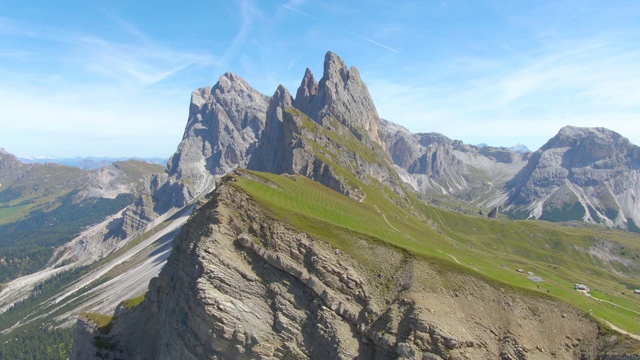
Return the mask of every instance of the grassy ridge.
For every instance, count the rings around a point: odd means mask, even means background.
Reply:
[[[245,171],[241,171],[235,184],[257,201],[267,206],[275,218],[289,222],[293,226],[348,252],[351,248],[349,233],[353,233],[403,249],[412,254],[429,258],[436,258],[449,262],[454,271],[465,268],[484,278],[530,291],[548,294],[580,308],[625,330],[640,333],[640,315],[628,310],[595,300],[575,291],[573,287],[575,283],[584,283],[607,296],[607,300],[633,310],[640,311],[640,296],[633,295],[625,281],[616,271],[631,271],[620,264],[605,262],[586,252],[596,239],[612,240],[624,245],[628,256],[640,252],[640,238],[636,235],[624,232],[592,227],[571,227],[539,221],[498,221],[446,211],[426,205],[413,198],[407,200],[414,205],[404,208],[389,200],[387,192],[375,183],[360,186],[367,195],[363,202],[359,202],[301,176],[295,177]],[[539,285],[527,277],[530,270],[545,281]],[[518,268],[525,269],[525,274],[515,272]]]

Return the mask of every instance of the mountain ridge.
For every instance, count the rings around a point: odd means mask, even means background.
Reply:
[[[163,173],[148,177],[141,186],[141,195],[128,207],[60,249],[62,254],[47,272],[79,271],[83,276],[38,308],[57,315],[52,324],[64,322],[84,311],[117,312],[112,332],[102,333],[87,316],[79,320],[77,358],[87,358],[99,351],[105,357],[136,356],[136,346],[150,350],[147,357],[204,356],[205,352],[241,357],[280,356],[290,352],[301,357],[328,356],[431,357],[468,356],[517,358],[526,352],[542,356],[536,345],[559,352],[562,357],[593,356],[606,350],[622,354],[621,345],[634,344],[621,338],[612,343],[597,318],[629,326],[625,311],[607,309],[566,289],[566,283],[583,282],[603,287],[612,300],[633,308],[635,300],[620,295],[622,277],[638,273],[633,261],[638,252],[630,236],[601,228],[573,228],[540,222],[534,224],[485,219],[476,213],[506,200],[505,185],[530,162],[533,155],[502,148],[472,146],[439,134],[412,134],[400,126],[381,120],[358,71],[330,52],[325,57],[323,77],[318,83],[307,68],[295,98],[281,85],[272,96],[262,95],[237,75],[225,73],[216,84],[193,92],[183,138]],[[427,205],[411,188],[475,206],[474,216]],[[543,338],[542,319],[569,334],[575,320],[584,333],[585,344]],[[130,309],[122,303],[121,289],[138,298],[151,278],[158,274],[143,302]],[[21,312],[5,313],[13,322],[3,327],[34,325],[40,310],[18,317]],[[530,269],[545,279],[541,287],[514,269]],[[446,309],[455,309],[460,328],[446,316]],[[0,296],[3,309],[8,307],[6,291],[15,289],[13,282]],[[115,347],[115,352],[94,348],[96,343]],[[260,310],[260,318],[251,319],[251,305]],[[481,306],[490,306],[488,313],[471,313]],[[576,279],[561,270],[574,267]],[[74,264],[89,265],[89,270],[73,269]],[[466,336],[462,329],[483,329]],[[492,314],[516,321],[504,323]],[[596,309],[592,317],[583,314],[590,308]],[[597,273],[616,280],[600,280]],[[40,284],[23,278],[22,284]],[[150,327],[137,327],[148,319]],[[570,322],[557,314],[568,313]]]
[[[444,211],[425,204],[400,181],[402,167],[391,159],[405,166],[407,174],[424,176],[455,196],[477,196],[482,202],[498,194],[504,184],[530,162],[528,155],[502,148],[478,148],[434,134],[411,134],[381,121],[366,100],[367,92],[343,98],[323,98],[321,89],[354,81],[353,91],[359,92],[359,76],[329,52],[325,58],[325,75],[318,84],[307,70],[295,99],[280,85],[264,109],[264,130],[253,151],[244,158],[248,170],[239,167],[216,181],[216,190],[198,198],[195,210],[176,239],[173,252],[141,304],[129,310],[119,307],[118,317],[106,325],[112,330],[100,330],[90,317],[80,317],[73,358],[206,358],[403,358],[521,358],[530,355],[545,358],[545,348],[559,358],[594,358],[604,353],[621,354],[636,343],[627,338],[610,341],[606,330],[584,310],[594,304],[565,288],[572,280],[559,266],[575,267],[579,274],[595,282],[594,270],[609,266],[629,274],[638,271],[624,261],[633,253],[606,258],[617,245],[600,245],[601,256],[584,257],[597,244],[606,244],[589,233],[555,227],[544,223],[520,224]],[[529,267],[550,280],[542,286],[515,268]],[[387,149],[375,127],[396,129],[394,140]],[[210,179],[202,158],[196,156],[195,180]],[[340,112],[348,100],[366,98],[353,112]],[[186,131],[180,150],[207,141],[189,139]],[[473,180],[478,185],[470,191],[454,192]],[[421,146],[417,155],[405,156],[415,145]],[[503,173],[500,179],[490,178],[496,168]],[[552,324],[557,335],[547,336],[548,324]],[[503,181],[496,191],[491,193],[494,180]],[[528,242],[537,244],[533,251],[521,245]],[[557,242],[557,236],[567,237],[567,244]],[[446,314],[455,308],[455,320]],[[567,304],[570,298],[581,310]],[[600,317],[603,308],[594,306]]]

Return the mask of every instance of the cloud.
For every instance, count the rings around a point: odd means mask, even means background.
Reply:
[[[637,65],[640,61],[640,50],[632,46],[626,46],[626,34],[614,33],[587,39],[560,39],[523,56],[516,54],[509,58],[471,57],[467,55],[463,58],[450,60],[449,70],[437,67],[433,73],[416,71],[413,78],[401,77],[393,81],[375,78],[368,82],[370,90],[381,115],[389,120],[404,124],[414,132],[439,132],[451,137],[473,143],[480,142],[506,146],[521,142],[532,148],[539,147],[563,126],[607,127],[628,137],[636,144],[640,143],[640,129],[637,125],[640,120],[640,71]]]
[[[112,30],[107,33],[90,33],[59,25],[44,24],[0,18],[0,36],[4,37],[0,50],[0,69],[0,123],[3,129],[0,133],[0,144],[23,156],[50,154],[62,156],[74,156],[82,154],[115,155],[168,156],[180,140],[187,114],[189,95],[193,89],[183,78],[193,70],[200,70],[220,62],[208,52],[167,45],[148,36],[134,26],[114,17],[109,17],[111,29],[121,29],[122,33]]]
[[[135,82],[143,86],[148,86],[162,81],[180,71],[192,66],[204,67],[216,63],[215,57],[207,53],[187,50],[166,46],[152,40],[136,28],[123,20],[112,17],[117,27],[124,30],[128,35],[135,34],[134,38],[127,36],[128,42],[117,41],[100,36],[79,32],[59,27],[17,22],[2,18],[0,32],[15,40],[11,43],[20,43],[24,37],[51,44],[57,51],[49,52],[45,49],[34,49],[23,53],[29,53],[33,61],[48,61],[48,71],[56,71],[55,66],[68,67],[69,77],[81,77],[79,72],[83,71],[97,75],[101,75],[103,79],[117,80],[128,83]],[[11,52],[16,57],[22,53]],[[0,49],[0,53],[8,51],[4,49]]]

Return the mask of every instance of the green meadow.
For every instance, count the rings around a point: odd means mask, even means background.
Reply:
[[[357,249],[351,240],[354,235],[401,249],[409,254],[443,263],[449,271],[470,272],[483,279],[520,289],[533,295],[551,296],[573,305],[592,315],[595,320],[609,322],[622,329],[636,334],[640,333],[640,301],[640,296],[633,294],[633,288],[640,286],[635,269],[617,261],[609,261],[591,254],[589,250],[595,242],[616,242],[625,248],[618,256],[629,264],[636,262],[640,251],[640,235],[601,227],[532,221],[496,220],[444,210],[422,203],[412,195],[400,200],[373,179],[369,185],[359,184],[366,196],[362,203],[301,176],[287,176],[239,170],[233,184],[244,191],[267,209],[275,219],[284,221],[314,237],[328,242],[358,259]],[[590,297],[573,289],[576,283],[586,284],[592,289],[594,296]],[[531,280],[529,271],[542,279],[540,283]],[[596,301],[595,297],[605,299],[611,303]]]

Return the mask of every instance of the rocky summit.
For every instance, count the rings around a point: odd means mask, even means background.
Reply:
[[[610,130],[567,128],[534,154],[503,148],[471,146],[436,133],[416,134],[380,118],[356,67],[349,68],[335,53],[325,54],[323,76],[318,82],[308,68],[294,97],[281,85],[270,98],[257,92],[238,76],[226,73],[215,86],[194,91],[183,140],[164,173],[149,179],[141,196],[110,229],[134,228],[145,237],[163,231],[161,220],[172,221],[172,252],[158,276],[151,280],[147,292],[119,304],[113,314],[84,313],[78,320],[72,359],[620,359],[638,356],[640,344],[633,333],[639,300],[629,292],[638,276],[637,258],[640,254],[637,235],[601,227],[573,228],[541,222],[504,220],[505,214],[535,213],[539,201],[562,205],[546,212],[548,217],[578,203],[611,220],[604,198],[621,204],[637,190],[629,185],[638,173],[638,149]],[[491,210],[492,217],[449,210],[424,200],[436,198]],[[598,288],[589,298],[572,287],[586,282]],[[635,218],[629,212],[617,216],[621,228]],[[577,200],[559,195],[570,190]],[[127,272],[117,279],[124,282],[132,276]],[[134,234],[120,240],[133,244]],[[137,257],[124,257],[123,266]]]
[[[640,204],[637,199],[640,189],[640,148],[619,134],[604,128],[582,128],[567,126],[560,130],[558,134],[532,155],[528,163],[507,185],[508,198],[505,210],[530,218],[558,221],[575,220],[607,225],[637,231],[640,223]]]

